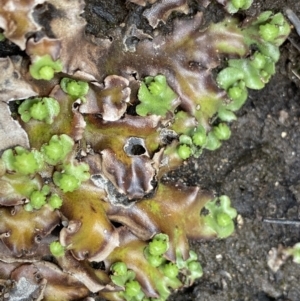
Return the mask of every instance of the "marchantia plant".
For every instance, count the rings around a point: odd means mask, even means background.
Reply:
[[[246,101],[249,89],[262,89],[275,72],[275,65],[279,58],[279,47],[289,35],[290,27],[281,13],[264,12],[244,22],[229,14],[222,22],[202,27],[203,16],[200,11],[191,18],[175,19],[173,29],[169,34],[151,37],[133,24],[114,30],[111,39],[93,39],[85,34],[85,21],[81,16],[84,6],[84,1],[12,1],[13,5],[3,5],[0,9],[0,26],[5,37],[27,53],[24,57],[7,57],[1,59],[1,125],[9,129],[2,138],[0,168],[0,257],[2,297],[16,301],[18,290],[23,289],[23,297],[32,300],[95,300],[99,297],[113,301],[142,301],[166,300],[173,291],[190,285],[204,273],[195,252],[189,249],[189,239],[225,238],[233,233],[236,212],[227,196],[216,197],[210,192],[194,187],[162,183],[161,177],[169,171],[178,167],[191,156],[199,157],[204,150],[215,150],[231,136],[229,123],[237,118],[235,113]],[[164,24],[173,11],[188,12],[187,0],[165,7],[163,1],[152,1],[144,11],[144,15],[154,29],[161,20]],[[219,1],[230,14],[251,7],[251,0]],[[47,28],[37,21],[43,19],[42,13],[47,11]],[[16,111],[9,111],[9,103],[19,106]],[[221,57],[230,58],[220,67]],[[147,1],[129,1],[144,6]],[[220,70],[215,78],[211,71],[217,68]]]

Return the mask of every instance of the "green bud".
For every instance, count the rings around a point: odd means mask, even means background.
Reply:
[[[32,212],[33,210],[33,208],[31,204],[29,203],[28,203],[24,205],[24,210],[28,212]]]
[[[54,183],[64,192],[71,192],[75,190],[79,187],[80,183],[80,182],[77,178],[72,175],[68,174],[62,174],[58,172],[55,172],[53,176]]]
[[[89,86],[87,82],[82,81],[78,81],[68,78],[63,78],[60,83],[60,85],[63,91],[68,94],[72,97],[76,99],[80,98],[83,102],[85,102],[85,98],[84,96],[88,93],[89,89]]]
[[[85,163],[81,163],[77,165],[70,164],[64,165],[64,169],[66,174],[73,175],[78,181],[79,179],[80,183],[89,179],[90,177],[89,169],[89,165]]]
[[[197,259],[198,261],[198,257],[195,251],[191,250],[189,252],[189,257],[187,261],[189,262],[193,261],[197,261],[198,263]]]
[[[196,271],[200,269],[201,267],[200,263],[195,261],[193,261],[188,264],[188,269],[191,271]]]
[[[182,255],[177,254],[176,263],[177,267],[181,270],[188,270],[188,273],[186,273],[186,277],[185,282],[186,285],[191,285],[194,281],[196,279],[202,276],[203,274],[202,266],[201,265],[198,261],[197,255],[194,251],[190,251],[189,253],[189,257],[187,260],[183,260]]]
[[[147,255],[146,258],[147,260],[151,266],[156,267],[160,266],[166,261],[164,257],[160,256],[154,256],[149,253],[148,257]]]
[[[125,263],[121,262],[118,262],[114,263],[111,267],[111,269],[114,275],[126,275],[127,271],[127,267]]]
[[[266,63],[266,56],[261,53],[257,51],[258,52],[255,52],[252,58],[251,62],[252,66],[253,66],[257,69],[263,69]]]
[[[155,240],[155,238],[153,241],[149,242],[149,253],[154,256],[158,256],[162,255],[167,251],[168,247],[167,242],[159,240]]]
[[[167,276],[169,278],[176,278],[178,276],[179,270],[177,266],[175,266],[177,265],[172,263],[169,263],[165,264],[162,268],[162,270],[165,276]]]
[[[227,90],[231,87],[236,83],[241,80],[243,80],[245,75],[244,74],[243,70],[242,70],[239,65],[238,68],[234,67],[228,67],[224,69],[219,72],[216,79],[219,86],[224,89]]]
[[[51,252],[53,256],[58,257],[63,256],[65,252],[65,248],[57,241],[55,241],[50,244],[50,252]]]
[[[40,191],[35,191],[31,194],[30,199],[30,203],[33,209],[39,209],[44,205],[46,204],[46,197],[44,193]]]
[[[277,46],[280,46],[286,39],[286,38],[289,34],[291,30],[291,28],[289,24],[285,19],[285,18],[282,13],[278,13],[274,15],[270,23],[273,24],[274,24],[278,27],[279,31],[278,37],[277,37],[275,42],[273,43]]]
[[[244,0],[231,0],[232,5],[236,8],[239,9],[243,7],[245,5],[246,1]]]
[[[260,35],[265,41],[270,42],[274,41],[278,36],[279,32],[278,26],[274,24],[271,24],[267,23],[267,24],[259,26],[259,33]]]
[[[181,159],[185,160],[189,158],[191,156],[192,152],[191,148],[185,144],[181,145],[180,145],[177,150],[178,154]]]
[[[130,280],[132,281],[128,281],[125,285],[125,294],[129,297],[133,297],[137,296],[140,292],[141,291],[141,287],[139,283],[135,280]]]
[[[192,261],[188,263],[188,268],[191,274],[189,277],[190,279],[190,281],[192,281],[198,278],[202,277],[203,273],[202,267],[200,263],[196,261]]]
[[[41,121],[43,121],[49,124],[53,123],[54,118],[59,114],[60,110],[60,106],[58,102],[58,101],[53,98],[49,97],[46,97],[42,98],[33,98],[27,99],[21,103],[21,104],[18,109],[18,113],[21,115],[21,119],[25,122],[30,122],[28,121],[32,118]]]
[[[41,67],[39,71],[38,70],[40,78],[46,80],[50,80],[54,77],[54,73],[55,73],[52,67],[48,66],[45,66]]]
[[[204,128],[205,127],[199,126],[196,131],[192,137],[193,143],[197,146],[201,147],[205,145],[207,141],[207,137],[206,132]]]
[[[62,205],[63,201],[62,200],[57,194],[53,194],[53,196],[52,194],[48,201],[49,205],[54,209],[59,209]]]
[[[13,165],[14,165],[16,171],[21,174],[26,175],[35,173],[38,169],[38,164],[35,158],[33,153],[30,152],[22,153],[22,154],[15,156],[15,161]]]
[[[193,144],[192,138],[188,135],[183,134],[179,136],[179,142],[180,144],[184,144],[189,146]]]
[[[60,162],[62,162],[71,151],[73,147],[74,143],[73,139],[67,135],[63,134],[59,136],[56,135],[52,136],[48,144],[42,146],[41,151],[44,156],[47,163],[52,165],[56,165]]]
[[[226,122],[232,121],[232,120],[224,118],[220,118],[224,116],[219,112],[224,113],[222,110],[226,112],[227,111],[229,110],[234,112],[240,109],[246,101],[248,96],[248,92],[244,82],[240,81],[237,85],[233,87],[228,90],[228,95],[231,99],[232,101],[228,104],[224,105],[220,108],[218,112],[219,114],[219,118],[223,121],[228,121]]]
[[[48,195],[50,193],[50,189],[49,185],[44,185],[41,190],[41,191],[44,195]]]
[[[48,113],[47,109],[42,102],[38,102],[38,103],[33,104],[29,111],[31,115],[31,117],[37,120],[41,120],[40,121],[46,118],[48,114]]]
[[[53,180],[55,184],[63,190],[63,192],[71,192],[75,190],[80,186],[82,182],[88,180],[90,177],[89,169],[89,165],[85,163],[80,163],[78,164],[69,164],[63,165],[63,172],[57,172],[59,171],[54,172],[53,176]]]
[[[45,145],[43,148],[43,150],[46,156],[55,161],[57,161],[60,159],[63,152],[63,148],[62,144],[57,141],[53,141],[55,142],[49,143],[49,145]]]
[[[201,147],[205,145],[206,144],[207,138],[206,134],[200,133],[201,132],[197,132],[192,136],[193,142],[196,146],[197,146]]]
[[[157,267],[164,263],[165,261],[164,257],[162,255],[168,250],[169,246],[169,239],[168,235],[161,233],[159,233],[154,236],[152,240],[144,250],[144,255],[147,260],[152,266]]]
[[[221,106],[218,111],[218,116],[222,121],[229,122],[233,121],[237,119],[236,115],[230,110],[232,109],[227,109],[227,106],[223,105],[225,106]]]
[[[119,262],[117,262],[111,266],[112,273],[113,273],[110,277],[113,283],[121,287],[124,287],[126,283],[135,279],[136,276],[134,271],[130,270],[128,270],[125,263]]]
[[[259,76],[259,70],[258,70],[252,65],[250,60],[248,59],[232,59],[228,60],[228,65],[231,67],[238,69],[243,70],[244,76],[243,80],[239,81],[238,87],[239,85],[241,89],[242,88],[244,88],[239,84],[244,82],[246,87],[253,89],[262,89],[264,86],[264,84]],[[236,83],[232,85],[233,86],[237,85],[236,84]]]
[[[68,94],[70,94],[72,96],[76,96],[81,94],[81,86],[78,82],[74,81],[70,81],[67,85],[67,90]]]
[[[235,86],[231,88],[228,91],[228,95],[231,99],[236,100],[234,99],[239,99],[242,95],[243,91],[239,86]]]
[[[227,3],[226,6],[227,11],[232,14],[236,13],[239,9],[244,10],[248,9],[251,5],[253,1],[254,0],[232,0],[224,2]]]
[[[293,247],[290,247],[283,250],[283,253],[287,256],[293,256],[293,262],[297,264],[300,264],[300,243],[296,243]]]
[[[234,229],[234,224],[233,220],[237,215],[237,211],[231,207],[231,200],[226,196],[224,195],[212,200],[205,205],[205,209],[209,210],[209,214],[203,217],[206,226],[216,233],[219,238],[225,238],[229,236],[233,233]]]
[[[33,78],[38,79],[50,80],[54,77],[54,73],[62,71],[62,64],[60,60],[54,61],[52,60],[51,56],[48,54],[41,57],[37,57],[33,63],[31,65],[29,69],[30,73]]]
[[[298,263],[296,264],[300,264],[300,249],[295,249],[295,250],[292,255],[293,255],[293,262]]]
[[[167,86],[167,84],[166,77],[162,75],[157,75],[154,81],[150,82],[148,88],[152,95],[157,96],[164,92]]]
[[[215,132],[210,131],[212,132],[209,132],[207,138],[208,136],[207,142],[205,146],[206,149],[213,151],[217,149],[221,146],[221,142],[220,141],[216,136],[214,133]]]
[[[265,82],[269,82],[268,81],[270,77],[270,75],[268,74],[269,73],[264,70],[263,69],[260,73],[260,75],[264,80]]]
[[[4,151],[1,157],[2,161],[5,165],[6,170],[16,171],[18,173],[24,175],[28,175],[33,174],[42,169],[44,165],[43,159],[41,153],[36,150],[32,150],[31,152],[22,147],[18,146],[13,149],[8,149]]]
[[[219,125],[214,127],[213,130],[214,135],[220,140],[227,140],[229,139],[231,135],[231,131],[229,127],[224,123],[220,123]]]
[[[216,219],[219,226],[224,227],[228,226],[229,225],[232,223],[232,220],[230,216],[224,212],[221,212],[217,214]]]
[[[275,63],[271,58],[267,58],[266,61],[266,63],[263,70],[261,70],[265,72],[269,75],[268,76],[274,75],[276,71],[275,67]]]
[[[136,111],[138,115],[142,116],[153,115],[166,116],[167,112],[175,110],[173,109],[174,100],[178,97],[168,85],[167,81],[165,76],[161,75],[158,75],[154,77],[146,77],[144,81],[142,82],[140,87],[138,91],[138,98],[140,102],[136,107]]]

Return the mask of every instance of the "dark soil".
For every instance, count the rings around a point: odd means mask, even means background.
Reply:
[[[240,215],[240,222],[234,235],[225,240],[192,242],[192,247],[197,253],[204,270],[204,276],[191,287],[173,294],[169,300],[227,301],[266,300],[300,301],[300,267],[289,260],[275,273],[267,266],[267,256],[272,247],[276,247],[280,244],[291,246],[300,241],[299,227],[290,225],[276,225],[263,222],[263,217],[296,220],[300,219],[300,134],[299,130],[300,116],[300,82],[290,70],[300,68],[300,55],[293,44],[300,43],[300,39],[293,30],[289,40],[281,47],[282,55],[277,67],[277,73],[263,91],[251,91],[248,101],[238,114],[238,121],[231,124],[232,138],[222,145],[221,149],[213,152],[205,151],[199,159],[190,160],[178,171],[172,172],[165,180],[182,182],[188,185],[196,185],[215,191],[216,195],[227,194]],[[86,12],[89,21],[88,32],[104,37],[111,27],[117,26],[122,22],[136,22],[138,26],[150,30],[146,22],[138,17],[143,9],[132,11],[130,5],[126,7],[123,1],[111,1],[107,4],[97,1],[88,1]],[[275,12],[284,12],[287,6],[300,16],[300,4],[299,0],[265,1],[260,0],[255,2],[246,15],[254,15],[264,10],[271,10]],[[216,21],[224,15],[221,6],[211,5],[205,19]],[[194,3],[195,10],[201,6]]]

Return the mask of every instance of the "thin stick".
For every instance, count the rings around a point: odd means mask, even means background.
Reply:
[[[264,217],[263,222],[276,224],[291,225],[298,225],[296,226],[300,225],[300,220],[294,220],[278,219],[265,218]]]
[[[286,14],[288,18],[294,26],[299,36],[300,36],[300,20],[297,16],[291,9],[287,8],[286,10]]]
[[[299,51],[300,51],[300,46],[291,38],[289,37],[287,38],[295,48]]]

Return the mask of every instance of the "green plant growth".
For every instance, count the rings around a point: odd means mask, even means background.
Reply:
[[[249,8],[252,5],[253,1],[254,0],[231,0],[227,3],[226,7],[229,13],[235,13],[239,10],[245,10]]]
[[[48,185],[44,185],[41,190],[36,190],[32,192],[29,198],[29,203],[24,204],[24,208],[26,211],[30,211],[37,210],[41,209],[43,205],[49,204],[50,208],[54,209],[52,210],[59,209],[62,205],[63,201],[62,200],[57,194],[53,194],[49,195],[51,191],[50,187]]]
[[[293,258],[293,262],[298,263],[296,264],[300,264],[300,243],[297,243],[292,247],[284,249],[284,254],[287,256],[292,256]]]
[[[184,260],[178,252],[176,262],[172,262],[167,259],[165,255],[169,248],[169,238],[167,234],[159,233],[154,236],[148,243],[144,249],[144,255],[151,268],[149,268],[149,273],[155,275],[160,278],[155,279],[155,285],[157,292],[160,295],[156,298],[147,298],[140,283],[136,280],[136,273],[132,270],[127,268],[126,264],[123,262],[115,262],[110,268],[112,273],[110,277],[114,284],[115,284],[125,289],[118,295],[128,301],[140,301],[155,300],[166,301],[171,292],[170,288],[175,289],[183,285],[180,279],[184,279],[184,285],[190,285],[196,279],[203,275],[202,268],[198,260],[196,253],[192,251],[189,252],[189,256],[187,260]],[[145,262],[143,268],[147,269]],[[157,260],[158,257],[163,259],[161,260]]]
[[[39,171],[43,168],[44,164],[43,157],[41,153],[36,150],[29,151],[22,147],[18,146],[13,149],[8,149],[4,151],[1,158],[5,165],[7,170],[16,172],[22,175],[30,175],[35,173]]]
[[[48,185],[44,185],[40,191],[33,191],[31,195],[30,196],[30,202],[27,204],[25,209],[29,211],[32,211],[32,209],[39,209],[44,205],[46,204],[46,198],[47,196],[50,192],[50,188]]]
[[[141,116],[145,116],[151,114],[157,115],[165,117],[167,113],[172,111],[174,102],[177,98],[177,96],[172,89],[168,86],[166,78],[164,75],[158,75],[154,77],[146,77],[143,82],[142,82],[138,92],[138,98],[141,103],[137,105],[136,110],[137,114]]]
[[[144,297],[145,296],[138,281],[135,280],[136,275],[134,271],[128,269],[125,263],[121,262],[116,262],[111,266],[111,270],[112,274],[110,277],[114,284],[124,288],[124,291],[120,292],[119,295],[127,301],[138,301],[145,300]]]
[[[180,144],[178,148],[178,154],[181,159],[185,160],[189,158],[192,154],[192,150],[191,147],[186,144]]]
[[[33,78],[36,79],[40,80],[40,79],[49,81],[49,80],[53,79],[55,73],[63,71],[62,70],[62,64],[60,60],[54,61],[52,59],[50,55],[46,53],[46,55],[39,57],[35,58],[29,68],[30,73]]]
[[[56,186],[57,185],[64,193],[68,192],[71,192],[79,188],[82,182],[87,181],[90,177],[89,171],[89,167],[88,165],[84,163],[75,164],[69,163],[71,164],[66,164],[62,166],[62,171],[60,172],[58,171],[54,172],[53,176],[53,180]]]
[[[71,79],[72,78],[63,78],[60,83],[60,85],[63,91],[69,95],[75,100],[77,99],[81,99],[82,102],[86,102],[86,98],[85,97],[87,94],[89,90],[89,86],[88,83],[83,81]]]
[[[203,126],[199,126],[193,130],[189,131],[188,134],[183,134],[179,136],[179,145],[177,149],[178,156],[183,160],[187,159],[191,156],[199,157],[204,149],[207,149],[212,151],[217,149],[221,146],[222,142],[229,139],[231,135],[231,131],[228,125],[224,123],[220,123],[219,125],[213,126],[211,131],[207,133]]]
[[[183,260],[182,256],[179,254],[177,254],[176,262],[176,266],[181,270],[185,270],[187,275],[186,274],[185,284],[188,285],[192,283],[203,275],[203,270],[201,265],[198,260],[197,255],[194,251],[190,251],[189,253],[189,257],[187,260]]]
[[[74,145],[74,140],[67,135],[63,134],[59,136],[57,135],[52,136],[48,144],[43,145],[41,148],[41,153],[44,155],[44,159],[48,164],[52,165],[56,165],[64,161],[67,155],[71,152]]]
[[[18,113],[20,114],[21,118],[24,122],[28,122],[32,118],[41,121],[45,122],[48,124],[52,124],[56,116],[58,116],[58,115],[60,111],[60,107],[58,101],[53,98],[49,97],[45,97],[41,98],[33,98],[27,99],[21,103],[21,104],[18,108]]]
[[[217,237],[221,238],[225,238],[229,236],[233,233],[234,229],[234,224],[233,220],[237,215],[237,211],[231,207],[231,201],[227,196],[223,195],[206,204],[205,207],[209,212],[204,218],[204,222],[206,226],[216,233]]]
[[[51,254],[56,257],[60,257],[64,255],[65,253],[65,248],[59,243],[61,242],[56,241],[52,241],[54,242],[51,242],[49,247],[50,249]]]
[[[169,246],[169,239],[167,235],[162,233],[154,236],[154,237],[147,247],[146,247],[144,251],[144,255],[147,260],[152,266],[156,267],[160,266],[166,261],[164,257],[163,258],[164,253],[168,250]]]
[[[282,38],[287,36],[290,31],[289,25],[286,21],[281,13],[273,15],[271,11],[267,11],[260,14],[254,22],[247,28],[243,32],[246,44],[253,47],[255,45],[258,49],[255,53],[248,58],[240,59],[228,59],[228,67],[219,72],[216,81],[221,88],[227,91],[228,96],[231,100],[229,104],[223,104],[218,111],[218,117],[224,121],[231,121],[236,119],[234,112],[240,109],[245,102],[248,95],[247,88],[258,90],[263,88],[269,81],[271,76],[275,74],[275,64],[278,60],[280,55],[279,48],[283,41]]]
[[[53,194],[49,197],[48,202],[48,203],[53,210],[58,209],[62,206],[63,202],[63,201],[57,194]]]
[[[142,292],[140,284],[135,280],[130,280],[132,281],[128,281],[125,285],[125,290],[123,294],[122,294],[124,297],[126,301],[136,301],[143,300],[144,298],[144,293]]]

